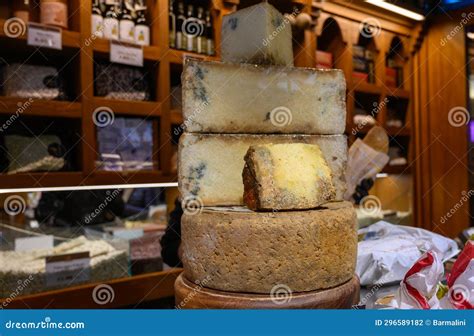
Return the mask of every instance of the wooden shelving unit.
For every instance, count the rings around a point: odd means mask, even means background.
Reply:
[[[144,59],[150,61],[160,61],[163,56],[158,46],[143,46]],[[92,44],[94,52],[100,53],[108,55],[110,52],[110,41],[102,38],[98,38],[94,40],[93,39]]]
[[[91,40],[91,0],[69,0],[69,7],[77,9],[70,19],[70,30],[63,31],[63,51],[40,49],[41,53],[67,59],[69,66],[68,77],[73,93],[72,101],[53,101],[37,100],[22,114],[22,118],[62,118],[80,125],[80,139],[75,148],[78,165],[74,171],[45,173],[41,172],[10,175],[0,173],[0,185],[4,188],[17,188],[160,182],[174,182],[177,178],[171,162],[174,150],[173,129],[183,123],[181,109],[171,106],[171,81],[179,77],[185,57],[193,57],[208,60],[220,60],[220,30],[223,16],[240,8],[257,3],[261,0],[209,0],[208,5],[211,10],[215,32],[216,56],[208,56],[169,48],[168,0],[148,0],[152,39],[152,45],[144,48],[145,68],[152,79],[153,101],[146,102],[115,100],[94,96],[94,64],[97,59],[107,59],[110,52],[110,42],[102,39]],[[320,2],[309,0],[290,0],[286,1],[270,0],[280,10],[290,10],[295,6],[312,16],[315,26],[308,30],[295,34],[294,52],[296,66],[315,67],[316,63],[315,51],[319,48],[334,54],[334,67],[342,70],[347,78],[347,132],[350,143],[368,131],[368,127],[357,128],[359,134],[353,135],[351,131],[355,128],[353,118],[358,96],[369,97],[381,107],[376,116],[377,124],[385,127],[390,137],[396,139],[402,137],[407,139],[408,147],[412,146],[413,129],[411,125],[413,92],[410,78],[412,63],[408,51],[414,40],[412,36],[413,23],[380,15],[381,31],[368,44],[375,54],[375,83],[353,82],[352,77],[352,47],[359,43],[361,21],[372,14],[362,13],[353,5],[342,1]],[[150,171],[111,172],[98,170],[95,165],[98,155],[95,125],[92,118],[94,110],[105,107],[110,108],[116,116],[138,117],[153,121],[154,133],[154,160],[158,164]],[[41,308],[54,298],[62,301],[56,306],[65,308],[71,302],[77,308],[77,298],[81,297],[90,301],[93,284],[19,299],[10,307],[24,307],[24,303],[29,306]],[[385,61],[395,39],[403,45],[402,56],[405,82],[401,88],[388,87],[385,82]],[[144,291],[152,290],[152,298],[160,298],[164,295],[161,291],[157,291],[153,284],[163,278],[163,274],[153,274],[147,277],[136,277],[108,282],[126,292],[128,288],[140,288]],[[388,113],[386,104],[381,104],[387,98],[404,99],[407,103],[403,127],[386,127]],[[37,49],[26,45],[26,35],[11,39],[0,28],[0,43],[24,61]],[[23,99],[8,97],[0,97],[0,117],[15,113]],[[385,172],[392,174],[411,174],[411,148],[407,148],[409,164],[400,166],[387,166]],[[0,2],[0,26],[4,25],[10,14],[10,8]],[[127,301],[119,302],[124,305],[134,303],[143,292],[128,291]],[[178,273],[173,273],[167,283],[165,295],[172,295],[172,284]],[[83,307],[89,307],[90,302],[86,302]]]
[[[42,48],[38,50],[43,54],[70,59],[67,70],[66,78],[72,92],[72,101],[58,101],[36,100],[22,114],[22,118],[38,117],[56,119],[79,120],[80,124],[79,131],[81,139],[71,150],[76,152],[77,164],[73,171],[27,173],[15,175],[0,174],[1,185],[8,188],[34,186],[38,187],[151,182],[176,182],[176,173],[171,170],[171,158],[176,148],[173,142],[173,128],[183,124],[181,108],[171,107],[171,80],[180,76],[184,59],[190,57],[216,61],[220,60],[220,33],[222,17],[238,9],[259,2],[255,0],[239,0],[199,1],[200,6],[207,3],[212,15],[216,49],[216,55],[210,56],[169,48],[169,31],[168,18],[169,0],[147,1],[151,26],[151,45],[144,48],[145,72],[151,77],[152,101],[134,101],[114,100],[94,95],[94,68],[96,61],[108,60],[110,52],[110,41],[92,36],[90,24],[91,10],[91,0],[69,0],[69,30],[62,31],[63,51]],[[96,135],[96,127],[92,119],[93,111],[104,107],[112,110],[115,117],[137,117],[153,121],[154,131],[154,152],[153,161],[157,163],[152,171],[111,172],[98,170],[95,165],[98,155]],[[4,30],[0,30],[0,42],[15,50],[14,59],[24,63],[32,54],[39,52],[36,48],[26,45],[26,33],[16,38],[8,37]],[[307,51],[308,47],[314,49],[314,33],[306,32],[295,37],[295,63],[299,66],[311,66],[314,59]],[[269,1],[280,10],[288,12],[295,7],[304,12],[311,13],[311,0],[293,0],[289,1]],[[0,97],[0,117],[15,113],[22,99],[10,97]],[[11,15],[11,9],[6,2],[0,5],[0,25],[4,25]]]
[[[8,175],[0,175],[0,180],[4,180],[8,186],[39,185],[43,186],[62,185],[150,182],[146,180],[171,182],[176,180],[175,172],[171,172],[171,158],[176,148],[173,144],[173,129],[183,123],[180,107],[171,107],[171,81],[178,81],[184,59],[190,57],[208,60],[219,60],[220,29],[223,16],[238,9],[259,2],[255,0],[223,0],[206,2],[212,14],[216,47],[216,56],[210,56],[169,48],[168,16],[169,0],[148,1],[152,37],[152,45],[144,48],[145,70],[151,79],[152,101],[132,101],[114,100],[94,96],[94,64],[96,60],[108,59],[110,51],[110,41],[99,38],[91,38],[90,18],[91,14],[91,1],[69,0],[69,7],[77,9],[70,19],[70,30],[64,30],[62,35],[64,50],[60,51],[45,49],[39,50],[47,55],[66,56],[71,58],[68,74],[73,93],[72,101],[53,101],[35,100],[23,114],[25,118],[32,117],[81,119],[81,140],[76,149],[80,158],[78,168],[72,172],[37,173],[17,175],[13,181]],[[368,127],[358,127],[353,122],[354,111],[361,99],[381,105],[375,117],[377,124],[385,127],[390,137],[411,137],[412,97],[410,78],[411,66],[408,50],[412,42],[410,22],[393,22],[382,16],[378,19],[381,24],[380,31],[371,38],[361,38],[360,25],[365,17],[353,6],[344,6],[341,1],[319,3],[308,0],[291,0],[286,1],[269,1],[280,10],[287,12],[295,8],[311,15],[315,24],[314,28],[294,35],[295,65],[312,67],[316,65],[315,49],[319,49],[334,54],[334,67],[344,70],[348,85],[347,108],[347,131],[350,143],[367,132]],[[138,117],[153,121],[155,138],[154,160],[157,164],[153,171],[133,172],[105,172],[97,170],[95,165],[98,155],[95,126],[92,119],[93,111],[103,107],[111,108],[116,117]],[[352,80],[352,47],[359,44],[363,44],[375,54],[375,83],[368,83]],[[388,54],[395,55],[403,68],[405,81],[401,87],[390,87],[385,84],[385,72],[386,58]],[[385,99],[407,101],[403,127],[387,127],[388,110]],[[16,38],[7,37],[5,30],[0,30],[0,41],[15,48],[15,53],[25,60],[37,49],[26,45],[26,33]],[[14,113],[22,100],[10,97],[0,97],[0,116]],[[10,9],[5,5],[0,5],[0,25],[4,25],[10,14]],[[411,149],[407,149],[408,161],[410,166]],[[359,134],[352,136],[351,131],[356,128]],[[207,1],[199,1],[201,5]]]
[[[399,88],[388,87],[387,89],[386,87],[386,96],[390,96],[399,98],[410,99],[411,95],[411,92],[407,90]]]
[[[153,116],[158,117],[162,115],[162,105],[161,103],[145,101],[137,101],[115,100],[108,99],[100,97],[93,97],[91,103],[92,111],[98,108],[103,107],[108,107],[112,109],[115,115],[129,115],[147,117]]]
[[[411,171],[411,166],[407,164],[403,165],[396,165],[392,166],[388,165],[385,167],[383,172],[389,174],[399,175],[404,174],[411,174],[412,170]]]
[[[62,43],[63,47],[68,48],[75,48],[79,49],[81,46],[81,34],[77,31],[63,30],[62,35]],[[0,18],[0,27],[2,27],[0,30],[0,38],[5,40],[4,42],[8,41],[8,42],[12,43],[12,46],[15,41],[18,46],[26,42],[27,36],[27,32],[25,28],[24,33],[13,39],[9,38],[5,29],[3,29],[6,25],[6,18]]]
[[[178,125],[183,123],[183,119],[182,112],[180,109],[173,109],[170,111],[171,123],[177,125]]]
[[[382,95],[384,88],[383,87],[376,84],[363,82],[356,82],[348,80],[350,93],[351,92],[363,93],[367,94],[376,95]]]
[[[33,100],[30,105],[22,113],[23,115],[34,116],[56,117],[73,118],[81,118],[82,114],[82,108],[81,103],[75,102],[57,101]],[[8,97],[0,97],[0,114],[10,115],[19,108],[24,100],[19,100],[18,98]]]
[[[413,22],[392,22],[382,15],[378,16],[368,12],[364,17],[363,11],[357,11],[357,3],[347,7],[343,1],[333,1],[335,2],[313,3],[313,10],[318,12],[319,16],[315,30],[317,46],[317,50],[328,52],[333,55],[334,67],[344,71],[348,85],[347,104],[347,126],[346,130],[350,145],[357,137],[363,137],[371,127],[367,125],[357,126],[353,120],[357,108],[365,107],[365,111],[374,117],[376,124],[385,128],[392,142],[397,143],[396,139],[400,137],[407,137],[408,148],[403,149],[408,153],[406,166],[389,166],[383,171],[389,174],[406,174],[411,172],[412,150],[412,130],[410,126],[412,118],[412,89],[411,70],[412,64],[408,51],[412,42],[412,36]],[[364,47],[374,55],[375,82],[371,83],[353,79],[353,49],[355,45]],[[389,55],[397,57],[396,62],[403,70],[403,84],[397,87],[386,85],[386,69],[387,59]],[[403,106],[399,111],[403,123],[401,127],[395,127],[386,124],[389,119],[389,110],[393,109],[391,105],[393,101],[403,101]],[[375,28],[375,32],[371,37],[361,33],[362,23],[367,17],[376,18],[380,26]]]
[[[0,174],[0,185],[4,188],[38,188],[46,186],[51,187],[57,187],[71,185],[81,185],[83,180],[83,176],[82,172],[56,172],[52,173],[44,172],[36,172],[32,173],[21,173],[13,175]]]
[[[180,50],[173,49],[169,49],[166,54],[166,57],[169,62],[173,64],[183,64],[183,62],[186,57],[190,57],[209,61],[218,61],[220,58],[216,56],[211,56]]]

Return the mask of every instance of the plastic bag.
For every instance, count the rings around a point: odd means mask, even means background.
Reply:
[[[364,179],[369,178],[374,178],[376,174],[382,170],[389,160],[389,156],[381,152],[375,150],[366,144],[362,140],[357,139],[350,148],[348,152],[348,158],[346,179],[347,189],[343,199],[347,200],[351,200],[357,185]]]
[[[359,230],[359,235],[365,235],[364,240],[359,242],[358,247],[358,254],[356,272],[359,276],[361,285],[367,285],[384,284],[401,281],[410,268],[422,255],[425,251],[434,251],[439,257],[441,261],[445,261],[451,258],[457,254],[459,250],[455,241],[432,232],[418,228],[394,225],[384,221],[380,221],[370,226]]]

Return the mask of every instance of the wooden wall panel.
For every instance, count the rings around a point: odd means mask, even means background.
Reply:
[[[416,136],[415,146],[416,182],[415,191],[416,195],[417,225],[451,237],[458,235],[469,224],[468,201],[463,200],[464,193],[468,192],[467,143],[467,130],[465,125],[453,126],[448,117],[449,111],[454,108],[467,108],[467,88],[465,46],[465,36],[463,31],[453,34],[453,38],[443,46],[441,40],[453,32],[460,20],[441,17],[434,20],[422,45],[414,60],[415,78],[415,91],[419,99],[416,104],[414,127]]]

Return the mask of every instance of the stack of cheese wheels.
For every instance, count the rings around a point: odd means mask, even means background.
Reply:
[[[182,236],[184,275],[187,280],[213,290],[231,292],[269,294],[279,286],[284,286],[294,293],[312,291],[337,287],[351,280],[354,275],[357,248],[356,215],[351,203],[341,201],[345,190],[345,170],[347,158],[347,141],[344,134],[346,114],[345,107],[346,86],[343,73],[339,70],[321,70],[293,67],[293,58],[290,23],[274,7],[264,2],[224,17],[222,32],[222,62],[210,62],[190,59],[186,60],[182,77],[183,87],[183,109],[185,132],[180,139],[178,168],[179,172],[179,185],[184,212],[182,223]],[[329,175],[331,201],[311,209],[298,208],[275,211],[253,211],[244,205],[244,185],[242,175],[245,163],[244,158],[250,147],[271,144],[296,144],[317,145]],[[308,174],[296,166],[292,174]]]

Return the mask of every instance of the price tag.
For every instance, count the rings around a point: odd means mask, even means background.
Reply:
[[[144,230],[142,229],[124,229],[120,230],[115,230],[113,231],[113,235],[118,238],[120,238],[126,240],[130,240],[142,237],[144,234]]]
[[[54,238],[51,234],[46,236],[29,237],[23,238],[19,238],[15,239],[15,251],[19,252],[22,251],[26,251],[42,249],[52,249],[54,246]]]
[[[46,286],[55,286],[70,285],[70,284],[86,282],[90,279],[90,252],[82,252],[78,253],[66,254],[46,257]]]
[[[144,61],[143,47],[138,45],[116,41],[112,40],[110,46],[110,60],[111,62],[134,66],[143,67]]]
[[[53,49],[62,50],[62,30],[61,28],[42,25],[35,23],[28,23],[27,44],[33,46],[49,48]]]

